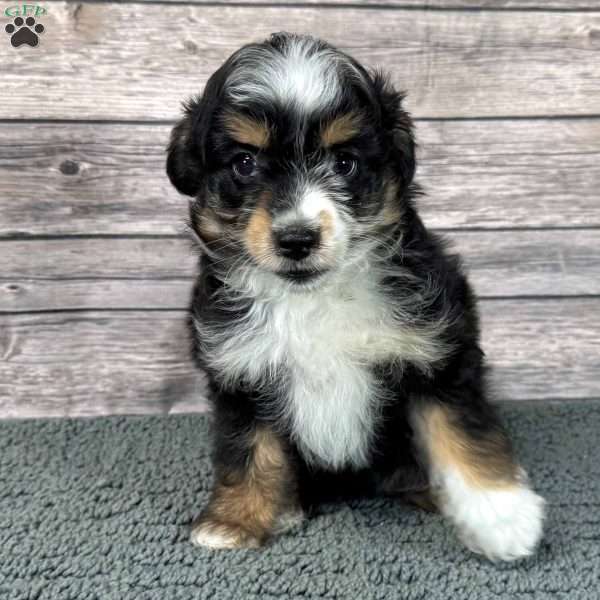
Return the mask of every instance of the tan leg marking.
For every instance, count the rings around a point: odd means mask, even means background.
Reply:
[[[280,440],[269,429],[262,427],[256,430],[252,440],[252,456],[245,471],[229,473],[216,484],[208,505],[193,526],[192,533],[192,540],[199,545],[228,548],[245,547],[257,547],[263,544],[279,525],[278,519],[287,512],[297,511],[293,473]]]
[[[440,510],[455,525],[459,537],[468,548],[493,560],[514,560],[528,556],[533,553],[542,535],[544,515],[544,500],[529,487],[525,474],[515,461],[509,441],[501,431],[492,431],[485,435],[471,434],[464,430],[452,408],[441,405],[429,405],[415,422],[424,447],[427,451],[433,487]]]
[[[475,488],[486,488],[503,489],[515,487],[519,480],[518,466],[514,460],[509,442],[503,434],[498,432],[488,433],[480,439],[469,437],[461,428],[451,410],[447,407],[433,404],[423,411],[419,420],[419,431],[422,443],[425,447],[434,468],[453,468],[458,470],[468,484]]]

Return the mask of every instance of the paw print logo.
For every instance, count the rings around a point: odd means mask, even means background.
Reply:
[[[13,47],[18,47],[24,44],[34,47],[38,45],[39,41],[38,34],[44,33],[44,26],[41,24],[36,24],[34,17],[29,17],[25,20],[20,17],[16,17],[13,22],[13,24],[7,24],[5,28],[6,33],[11,35],[10,41]]]

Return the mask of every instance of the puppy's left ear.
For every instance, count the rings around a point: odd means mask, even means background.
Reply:
[[[389,147],[393,162],[395,163],[402,181],[402,186],[405,190],[413,179],[416,167],[415,151],[416,147],[413,134],[413,123],[409,114],[403,109],[402,105],[405,95],[397,91],[390,82],[388,76],[380,71],[374,71],[372,77],[375,93],[379,102],[381,111],[381,124],[388,137]]]

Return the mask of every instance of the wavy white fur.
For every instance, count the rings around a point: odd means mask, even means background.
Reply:
[[[262,98],[270,101],[275,100],[283,104],[293,104],[307,112],[323,107],[331,106],[339,94],[340,84],[338,68],[341,63],[339,56],[328,47],[317,51],[313,38],[305,37],[292,40],[283,48],[282,54],[275,53],[269,48],[255,48],[246,50],[243,58],[239,63],[239,68],[234,69],[227,82],[228,92],[231,98],[242,102],[248,98]],[[350,67],[343,63],[346,68]]]
[[[310,292],[303,292],[274,274],[252,268],[249,272],[229,275],[228,283],[246,298],[252,298],[252,305],[248,314],[225,331],[210,331],[207,324],[196,321],[196,327],[205,346],[205,356],[225,384],[244,378],[257,385],[264,381],[281,382],[281,396],[277,401],[281,415],[291,426],[293,438],[308,461],[315,461],[333,468],[365,466],[369,458],[369,448],[383,397],[370,366],[389,360],[401,365],[403,361],[409,361],[427,371],[432,363],[443,358],[448,349],[440,344],[440,331],[447,324],[442,321],[419,326],[402,323],[398,318],[398,306],[394,311],[379,289],[377,271],[367,262],[355,264],[346,262],[346,268]]]
[[[483,489],[470,486],[459,472],[453,469],[444,469],[435,474],[434,481],[439,497],[441,511],[457,528],[459,537],[468,548],[476,553],[482,554],[493,560],[510,561],[532,555],[542,535],[545,501],[523,482],[510,488],[502,489]]]

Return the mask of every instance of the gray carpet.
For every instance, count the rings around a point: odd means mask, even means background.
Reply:
[[[441,518],[385,499],[324,506],[316,517],[262,551],[207,551],[190,546],[186,525],[206,498],[211,473],[207,455],[207,420],[201,416],[108,418],[88,420],[0,422],[0,599],[5,600],[212,599],[330,598],[347,599],[512,599],[564,598],[573,599],[600,599],[600,403],[568,405],[511,405],[503,408],[535,487],[550,501],[545,541],[536,557],[513,564],[491,564],[463,550]]]

